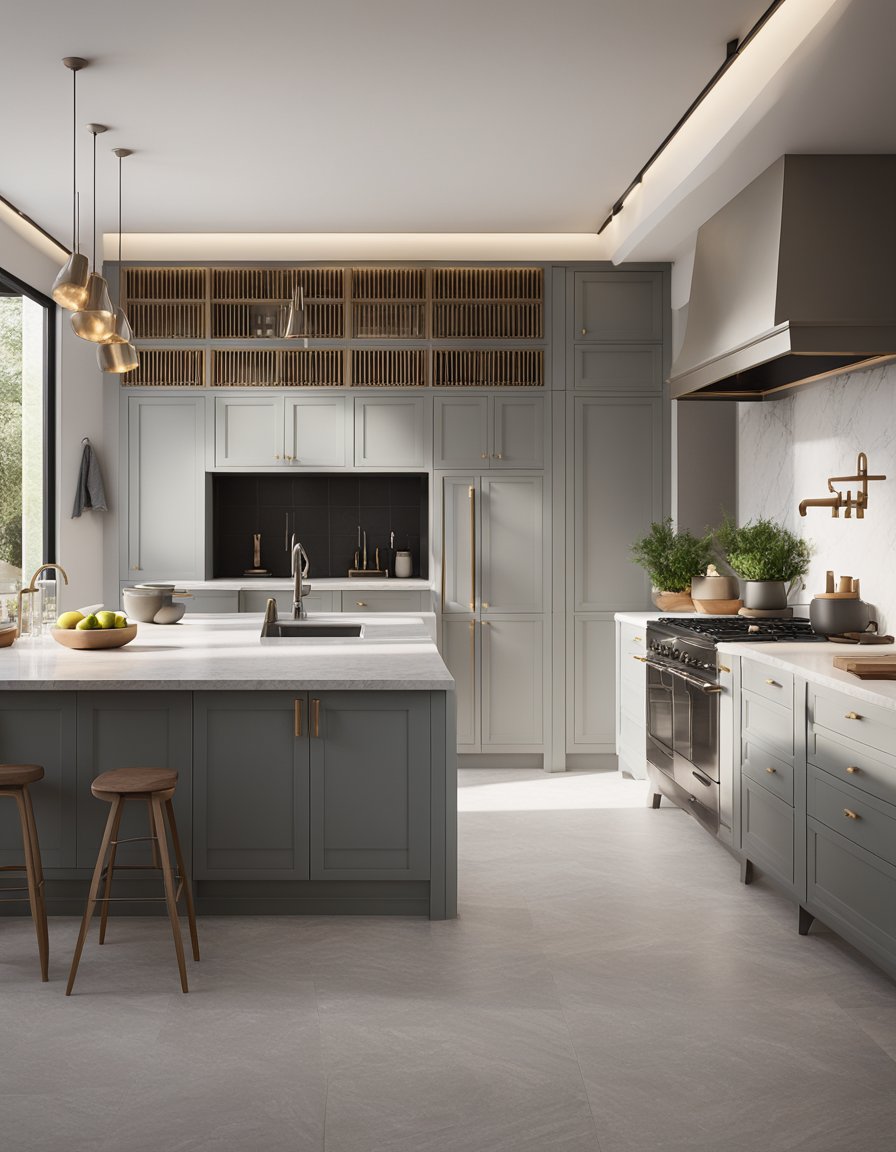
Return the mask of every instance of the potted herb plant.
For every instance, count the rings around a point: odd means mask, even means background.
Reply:
[[[693,602],[690,595],[690,586],[692,578],[703,573],[712,557],[712,533],[700,538],[687,531],[675,532],[672,526],[672,518],[668,517],[664,521],[652,523],[648,534],[635,542],[631,548],[633,560],[647,571],[654,589],[653,598],[655,605],[663,611],[693,611]]]
[[[787,607],[788,594],[794,582],[807,572],[811,553],[811,545],[771,519],[759,518],[738,527],[728,518],[716,532],[716,546],[721,556],[731,569],[745,582],[744,603],[747,608],[771,611],[782,610]]]

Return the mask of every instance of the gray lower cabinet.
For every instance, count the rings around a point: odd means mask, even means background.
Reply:
[[[194,873],[197,880],[426,880],[430,874],[430,697],[428,693],[358,692],[291,693],[287,692],[201,692],[195,694],[195,814]]]
[[[0,693],[0,763],[40,764],[44,769],[44,778],[30,787],[44,869],[75,867],[75,823],[72,818],[76,785],[76,693],[11,692]],[[20,864],[24,859],[17,806],[12,798],[2,798],[0,802],[0,865]]]

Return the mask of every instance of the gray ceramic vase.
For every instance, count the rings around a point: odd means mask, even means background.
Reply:
[[[787,586],[783,580],[752,581],[746,580],[744,584],[744,592],[743,599],[745,608],[766,611],[775,611],[787,609]]]

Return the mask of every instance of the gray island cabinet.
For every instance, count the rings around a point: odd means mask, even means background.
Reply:
[[[362,639],[260,643],[258,618],[193,618],[178,627],[142,626],[134,644],[112,652],[69,652],[47,638],[38,645],[23,643],[0,667],[0,760],[43,763],[46,778],[32,789],[52,912],[75,912],[84,897],[108,809],[90,795],[90,780],[111,767],[135,765],[175,767],[180,775],[175,804],[200,910],[206,913],[284,913],[416,914],[438,919],[456,916],[456,791],[454,687],[421,618],[380,616],[367,622]],[[0,864],[16,862],[22,853],[15,814],[0,809]],[[154,879],[115,879],[121,895],[143,896]],[[146,845],[129,845],[118,856],[122,863],[138,863]],[[123,836],[145,836],[138,805]],[[135,900],[125,911],[147,911]]]

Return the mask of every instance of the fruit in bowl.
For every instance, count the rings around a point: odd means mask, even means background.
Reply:
[[[137,633],[137,625],[129,623],[124,614],[105,610],[85,614],[78,611],[71,611],[64,613],[58,618],[56,626],[50,631],[55,641],[66,647],[79,650],[95,650],[122,647],[134,639]]]

